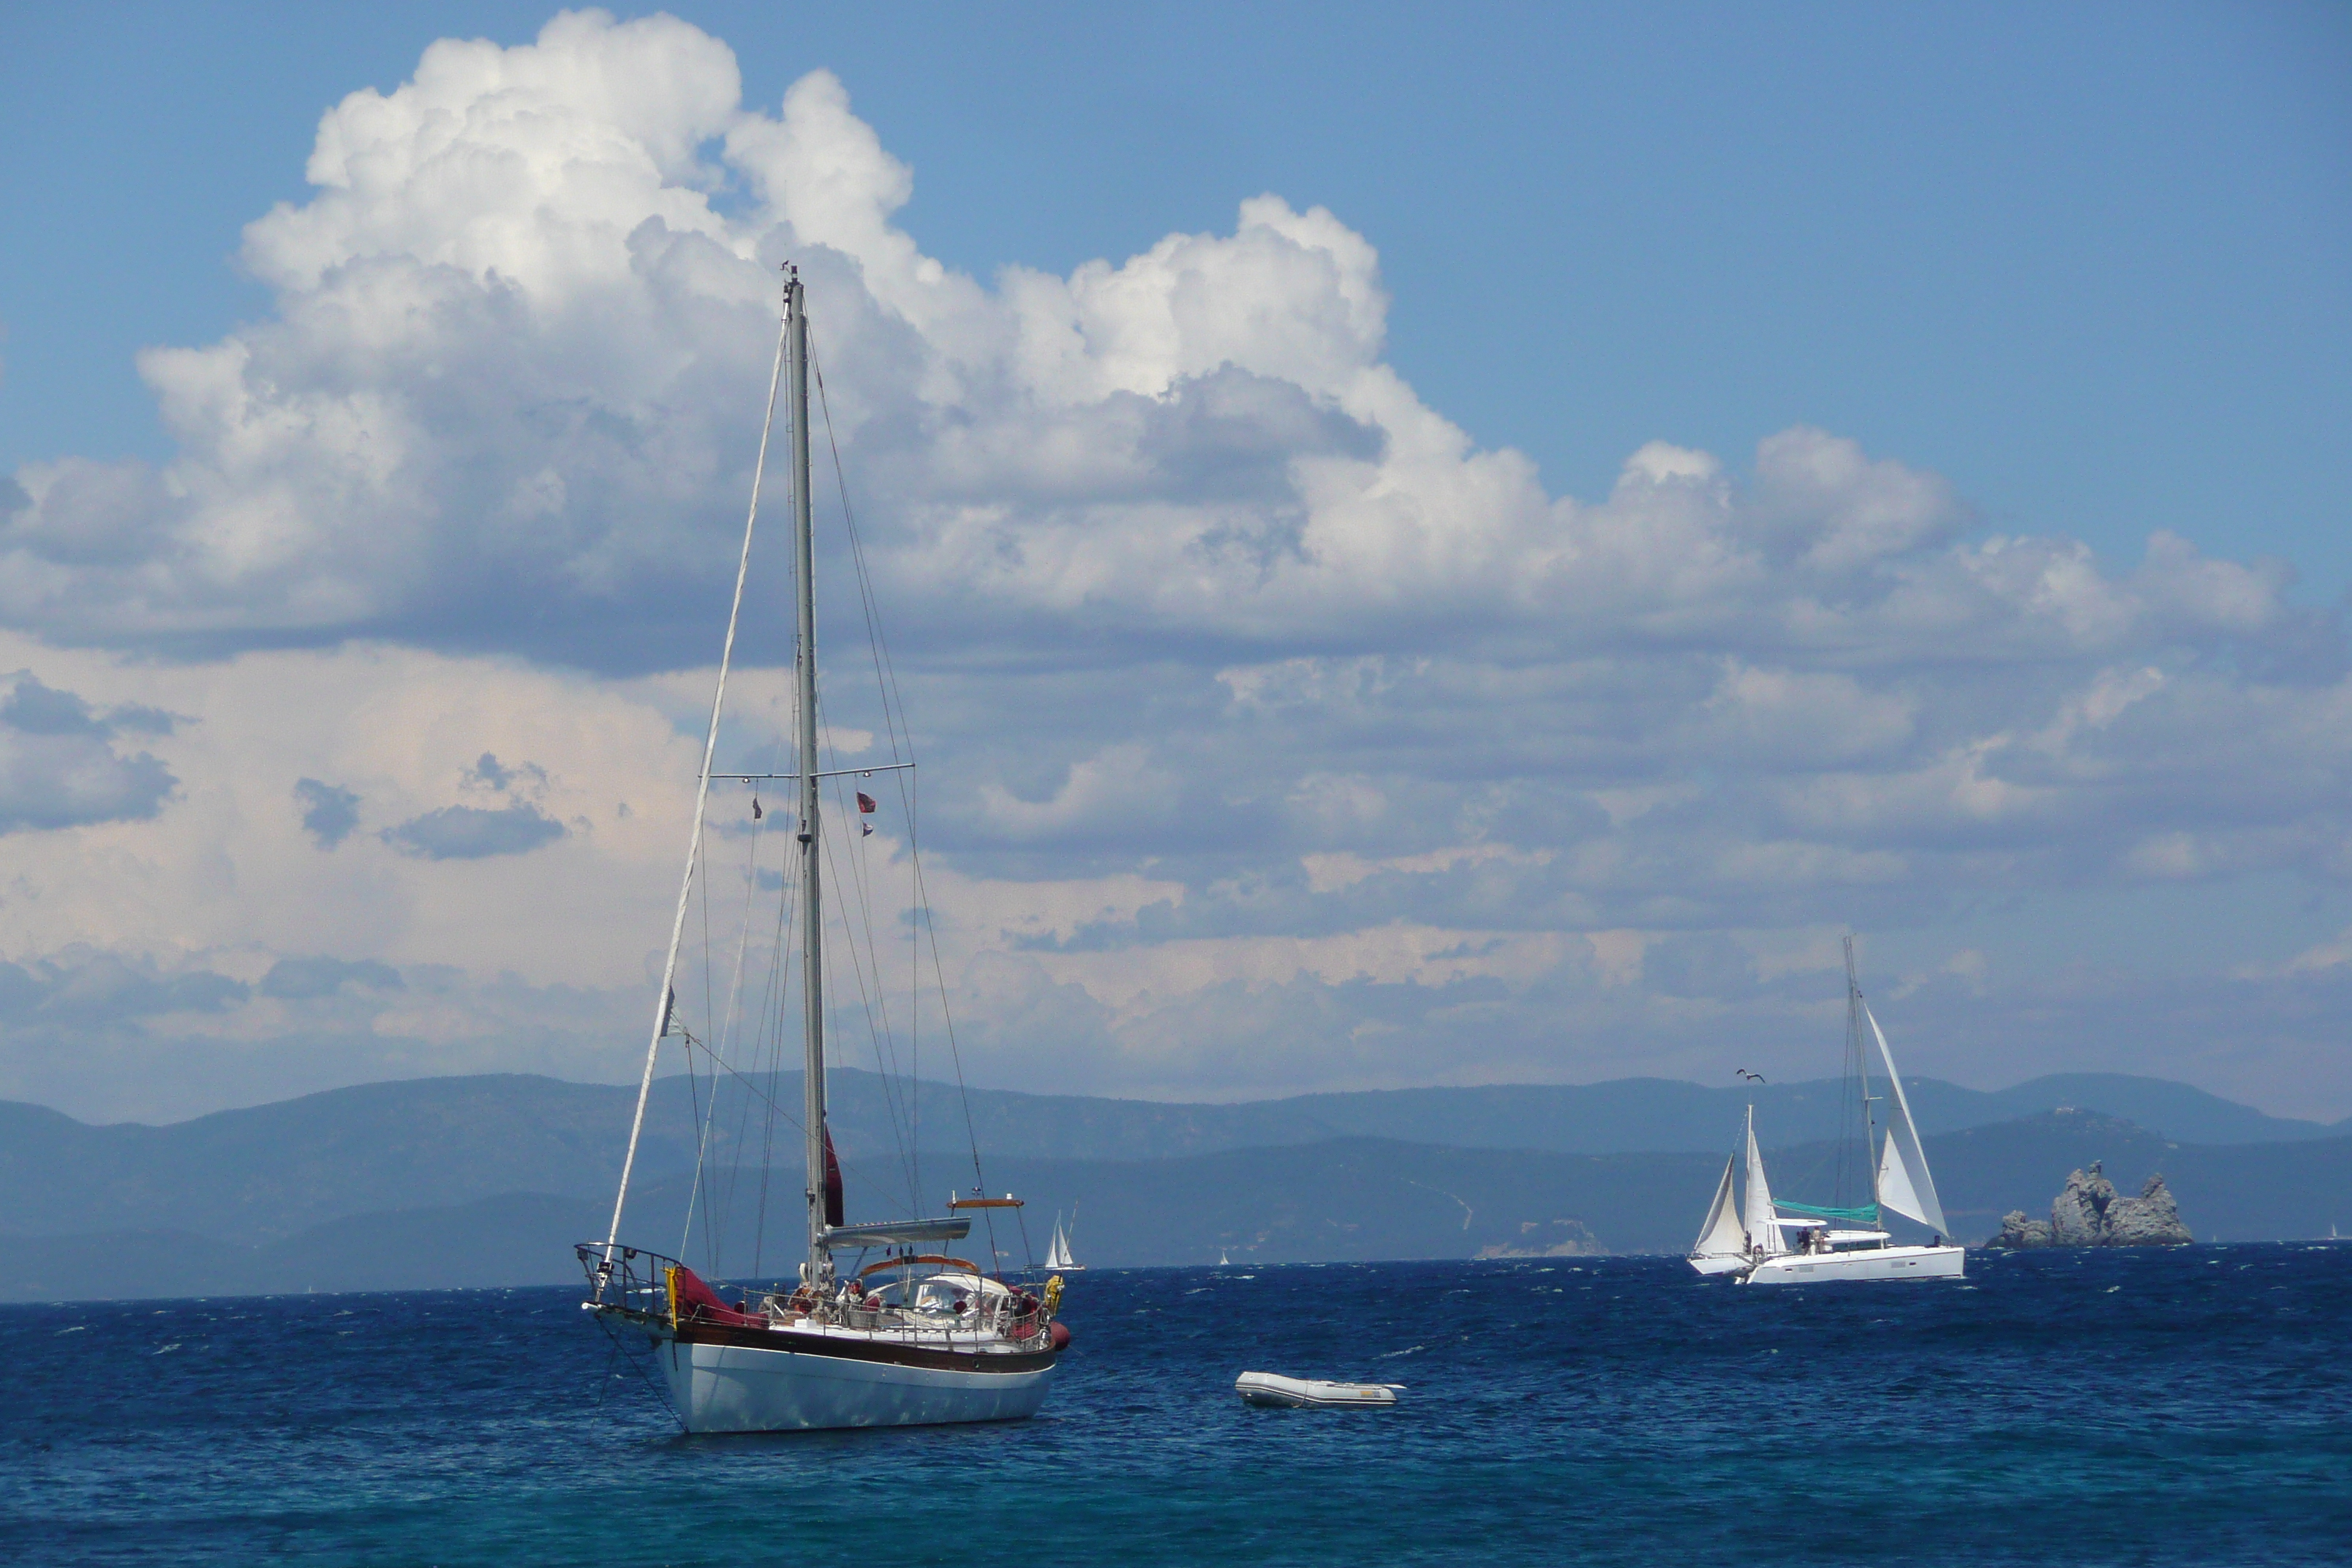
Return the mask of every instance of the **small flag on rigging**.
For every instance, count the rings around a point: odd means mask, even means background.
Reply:
[[[861,791],[855,793],[860,815],[870,815],[877,810],[877,801],[873,797]],[[871,824],[861,822],[861,837],[872,836],[874,829]]]
[[[758,798],[755,795],[751,802],[751,818],[756,822],[761,820],[762,816],[761,806]]]

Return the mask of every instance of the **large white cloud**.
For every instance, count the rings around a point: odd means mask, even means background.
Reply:
[[[396,91],[353,93],[320,121],[307,199],[255,221],[243,257],[276,308],[209,346],[151,350],[141,363],[180,446],[170,464],[30,464],[0,496],[0,664],[107,712],[168,711],[165,734],[0,740],[10,799],[68,802],[27,828],[0,942],[51,991],[98,956],[155,981],[123,1015],[123,1052],[232,1050],[309,1081],[508,1062],[621,1071],[663,905],[753,454],[782,259],[810,278],[828,407],[924,754],[936,880],[975,1058],[999,1080],[1173,1092],[1702,1068],[1759,1037],[1810,1050],[1840,923],[1932,931],[1958,900],[2284,875],[2335,888],[2352,871],[2352,699],[2338,623],[2291,605],[2283,564],[2231,563],[2164,533],[2126,571],[2065,539],[1989,535],[1948,480],[1808,426],[1767,437],[1742,468],[1660,440],[1631,455],[1610,495],[1580,502],[1423,405],[1382,358],[1388,297],[1372,245],[1328,212],[1255,196],[1228,234],[1174,235],[1128,260],[978,280],[941,267],[894,222],[913,181],[822,70],[769,111],[747,107],[727,47],[680,21],[559,16],[530,46],[436,43]],[[2273,1007],[2278,1031],[2214,1085],[2254,1093],[2324,1059],[2313,930],[2252,967],[2170,974],[2073,1059],[2198,1074],[2189,1019]],[[1955,1076],[1998,1079],[2042,1063],[2051,1019],[2111,1005],[2036,975],[1989,973],[1979,954],[1907,977],[1948,1005]],[[774,756],[790,634],[770,617],[751,635],[740,755]],[[828,618],[836,742],[868,746],[881,717],[855,682],[854,615]],[[402,985],[268,986],[281,962],[385,964]],[[205,1007],[160,1013],[174,977],[207,976]],[[827,584],[850,575],[830,507]]]

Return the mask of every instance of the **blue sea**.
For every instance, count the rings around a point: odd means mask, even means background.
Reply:
[[[0,1307],[0,1558],[28,1564],[294,1561],[310,1564],[1188,1563],[2342,1563],[2352,1560],[2352,1247],[2275,1245],[1970,1258],[1968,1280],[1767,1290],[1697,1279],[1675,1259],[1575,1259],[1092,1272],[1076,1276],[1065,1313],[1076,1336],[1039,1419],[995,1426],[701,1439],[682,1436],[646,1379],[562,1289]],[[1405,1384],[1391,1411],[1255,1411],[1237,1401],[1231,1382],[1248,1368]]]

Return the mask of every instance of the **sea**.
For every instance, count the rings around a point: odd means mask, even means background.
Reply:
[[[1601,1258],[1092,1271],[1073,1276],[1064,1311],[1076,1335],[1039,1417],[1000,1426],[725,1437],[683,1436],[643,1370],[562,1289],[0,1306],[0,1561],[26,1563],[583,1564],[1246,1564],[2341,1563],[2352,1562],[2352,1247],[2288,1244],[1970,1256],[1966,1280],[1749,1289],[1695,1277],[1678,1259]],[[1402,1384],[1393,1409],[1271,1411],[1244,1406],[1232,1385],[1244,1369]]]

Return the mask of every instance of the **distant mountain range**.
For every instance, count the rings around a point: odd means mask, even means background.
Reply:
[[[1014,1258],[1042,1247],[1055,1211],[1077,1210],[1080,1257],[1099,1266],[1213,1261],[1222,1247],[1239,1263],[1685,1248],[1751,1100],[1783,1195],[1828,1197],[1843,1091],[1834,1080],[1723,1090],[1671,1080],[1318,1095],[1232,1105],[1190,1105],[971,1090],[971,1140],[952,1086],[904,1087],[846,1070],[834,1079],[835,1121],[856,1217],[936,1210],[950,1188],[970,1188],[975,1142],[992,1190],[1020,1191],[1031,1206],[1001,1221],[993,1244]],[[572,1278],[571,1242],[604,1232],[634,1091],[520,1075],[373,1084],[165,1126],[89,1126],[40,1107],[0,1101],[0,1230],[20,1239],[0,1300],[536,1283]],[[2277,1119],[2177,1083],[2120,1075],[2067,1075],[1987,1094],[1929,1079],[1906,1080],[1952,1222],[1962,1240],[1982,1240],[2010,1206],[2042,1214],[2069,1169],[2100,1158],[2120,1187],[2162,1168],[2200,1238],[2314,1237],[2352,1220],[2352,1128]],[[708,1084],[657,1083],[625,1235],[675,1251],[700,1123],[711,1125],[712,1196],[686,1256],[709,1262],[713,1208],[722,1269],[797,1255],[802,1177],[793,1158],[798,1075],[733,1085],[713,1108]],[[755,1222],[771,1114],[784,1170],[767,1179],[765,1238]],[[919,1149],[920,1189],[910,1192],[900,1149]]]

